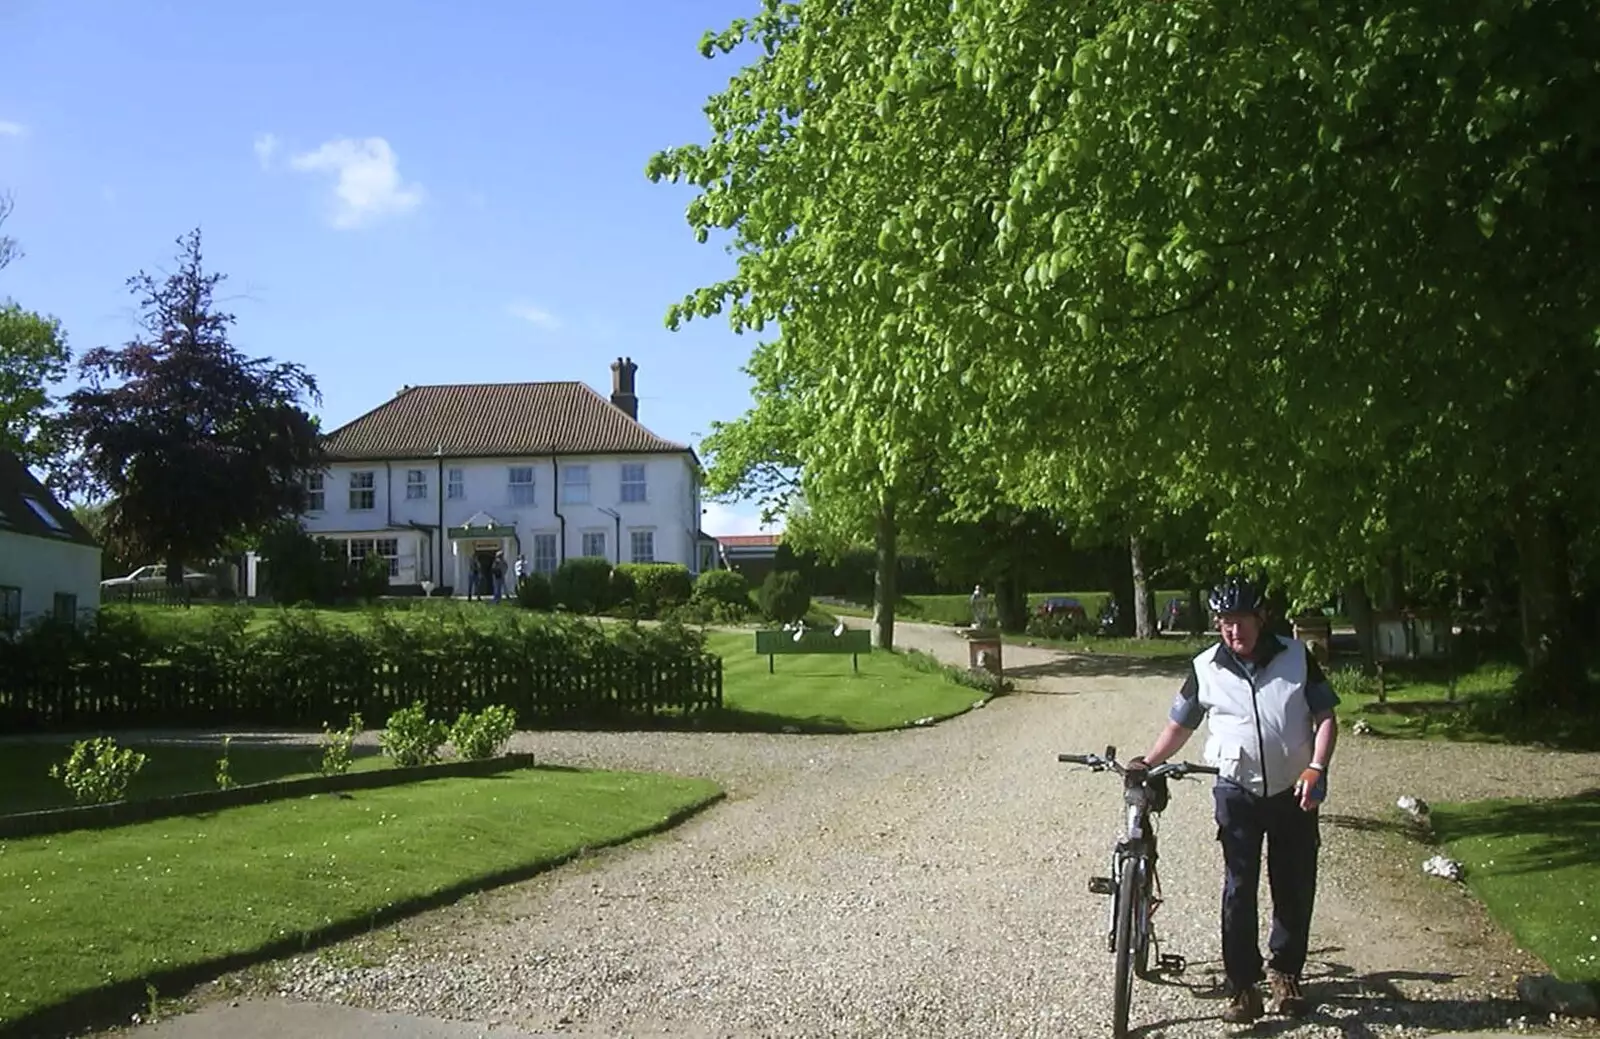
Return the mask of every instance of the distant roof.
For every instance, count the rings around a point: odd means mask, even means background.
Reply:
[[[92,547],[99,547],[92,536],[54,496],[33,475],[16,454],[0,449],[0,531],[78,543]]]
[[[753,535],[739,535],[721,536],[716,539],[723,547],[776,547],[781,541],[782,534],[757,534]]]
[[[387,402],[326,435],[325,447],[334,460],[415,459],[440,455],[451,458],[522,456],[552,454],[691,453],[688,447],[658,437],[590,387],[578,381],[483,384],[431,385],[408,387]]]

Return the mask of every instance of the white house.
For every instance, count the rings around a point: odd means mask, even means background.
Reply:
[[[33,476],[17,456],[0,449],[0,631],[15,631],[19,626],[49,616],[75,620],[85,611],[94,612],[99,606],[102,550],[72,514]]]
[[[414,386],[327,435],[328,471],[310,476],[306,531],[335,544],[354,561],[375,553],[389,559],[391,586],[410,589],[428,584],[463,594],[473,556],[486,564],[502,551],[509,567],[521,553],[532,571],[550,573],[566,558],[595,555],[616,562],[675,562],[695,572],[716,565],[716,541],[701,533],[700,463],[690,448],[654,435],[637,421],[636,365],[626,357],[614,362],[611,399],[576,381]]]

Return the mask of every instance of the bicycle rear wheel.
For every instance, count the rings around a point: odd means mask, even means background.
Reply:
[[[1135,918],[1139,900],[1141,871],[1137,858],[1128,858],[1122,864],[1118,893],[1114,938],[1114,1010],[1113,1033],[1117,1039],[1127,1036],[1134,962],[1134,947],[1137,941]]]

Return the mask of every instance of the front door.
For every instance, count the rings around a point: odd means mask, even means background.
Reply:
[[[479,575],[478,594],[483,595],[493,594],[493,564],[497,553],[492,549],[475,551]]]

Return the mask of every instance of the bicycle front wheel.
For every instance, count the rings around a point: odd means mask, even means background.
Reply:
[[[1128,858],[1122,865],[1118,891],[1114,938],[1114,1012],[1113,1033],[1116,1039],[1123,1039],[1127,1034],[1130,1008],[1135,948],[1139,938],[1135,924],[1140,900],[1142,871],[1138,858]]]

